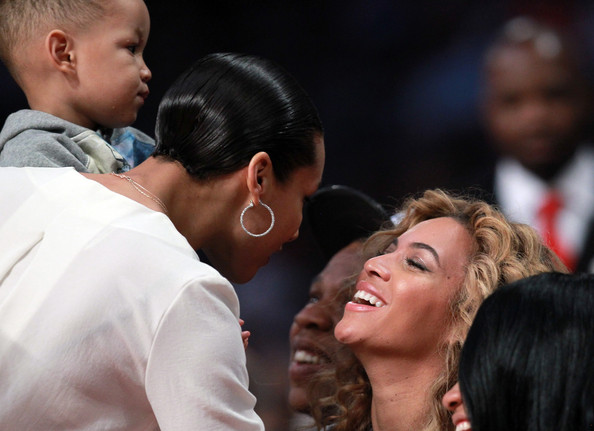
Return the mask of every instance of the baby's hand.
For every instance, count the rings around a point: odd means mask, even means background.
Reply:
[[[242,339],[244,344],[244,348],[247,349],[248,345],[249,338],[251,334],[250,331],[242,331]],[[244,322],[245,323],[243,319],[239,319],[240,326],[243,326]]]

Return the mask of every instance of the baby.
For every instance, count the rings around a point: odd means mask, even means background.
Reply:
[[[152,74],[143,60],[143,53],[150,31],[149,12],[143,0],[0,0],[0,57],[17,83],[25,94],[30,108],[12,114],[8,117],[0,134],[0,166],[36,166],[55,167],[72,166],[79,172],[98,173],[126,171],[150,155],[154,147],[153,139],[139,131],[128,126],[136,120],[138,112],[149,93],[148,84]]]

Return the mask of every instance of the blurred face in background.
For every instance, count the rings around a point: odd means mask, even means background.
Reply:
[[[317,372],[323,369],[332,367],[332,356],[341,346],[334,336],[334,328],[337,322],[342,318],[344,306],[348,299],[349,281],[360,272],[363,265],[363,260],[361,256],[362,242],[356,241],[336,253],[319,275],[314,280],[310,289],[310,299],[304,307],[295,317],[290,332],[291,358],[289,369],[289,403],[292,409],[303,412],[309,412],[309,403],[307,399],[307,386],[312,376]]]
[[[518,160],[524,167],[545,179],[552,177],[573,154],[575,149],[582,138],[586,113],[586,87],[576,65],[570,61],[569,55],[561,50],[561,45],[554,45],[548,49],[536,49],[532,42],[520,45],[505,45],[494,49],[488,59],[485,79],[484,110],[487,129],[499,153],[510,156]]]

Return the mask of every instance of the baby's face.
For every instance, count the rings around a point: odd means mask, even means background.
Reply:
[[[127,126],[135,121],[139,110],[149,93],[148,84],[152,74],[143,60],[143,53],[148,39],[150,28],[150,19],[148,10],[143,0],[110,0],[106,5],[107,13],[100,21],[86,29],[82,29],[74,35],[74,55],[78,82],[75,111],[81,116],[77,124],[94,129],[101,127],[113,128]]]

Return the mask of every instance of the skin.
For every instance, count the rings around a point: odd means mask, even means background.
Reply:
[[[402,234],[382,255],[368,260],[357,281],[357,289],[367,291],[381,299],[385,306],[375,307],[351,302],[347,304],[344,317],[337,326],[335,333],[339,340],[356,348],[361,344],[367,352],[371,348],[380,352],[389,349],[398,353],[403,352],[408,355],[422,355],[433,349],[442,338],[443,326],[449,317],[448,302],[457,292],[465,276],[464,270],[472,245],[470,234],[453,218],[443,217],[421,222]],[[439,259],[425,246],[430,246],[437,254]]]
[[[316,276],[310,288],[310,300],[295,316],[290,332],[291,362],[289,368],[289,404],[293,410],[307,413],[310,407],[307,396],[307,386],[313,375],[322,369],[334,367],[331,360],[333,353],[340,349],[340,344],[334,336],[334,327],[342,317],[344,304],[344,291],[349,278],[361,271],[363,260],[361,256],[362,241],[355,241],[336,253],[321,272]]]
[[[545,180],[551,179],[573,155],[580,140],[587,109],[586,98],[586,87],[574,61],[564,52],[552,57],[542,56],[531,44],[515,46],[503,46],[494,50],[486,67],[485,96],[483,109],[485,117],[485,124],[498,152],[516,159],[526,168]]]
[[[149,93],[147,82],[153,77],[143,58],[144,49],[150,33],[150,20],[147,8],[143,0],[109,0],[106,5],[107,13],[102,19],[82,29],[53,29],[45,37],[41,51],[42,65],[37,65],[26,79],[25,91],[31,108],[49,113],[71,122],[91,129],[123,127],[132,124]],[[40,72],[49,78],[39,83]]]
[[[344,316],[335,329],[336,338],[351,348],[366,370],[373,390],[371,415],[374,431],[408,429],[413,429],[426,419],[429,403],[426,392],[443,367],[443,359],[439,353],[439,346],[446,342],[449,334],[450,305],[461,286],[465,276],[465,268],[473,249],[472,238],[466,229],[453,218],[442,217],[421,222],[399,236],[384,254],[368,260],[357,281],[357,290],[372,294],[383,304],[379,307],[354,299],[346,305]]]
[[[325,157],[323,136],[316,136],[316,162],[313,166],[298,168],[285,184],[275,179],[271,162],[267,155],[260,163],[251,165],[245,173],[237,172],[241,185],[239,207],[233,208],[230,213],[223,212],[219,214],[234,214],[220,221],[226,226],[216,235],[210,235],[203,243],[202,248],[213,265],[222,271],[237,274],[235,281],[239,283],[247,282],[255,275],[259,268],[267,264],[272,254],[281,250],[283,245],[298,238],[303,215],[303,205],[306,199],[316,191],[321,181]],[[275,224],[271,232],[265,236],[256,238],[247,235],[240,226],[239,220],[241,212],[252,200],[256,206],[247,212],[244,219],[247,228],[252,232],[264,232],[270,225],[270,213],[259,204],[260,200],[270,206],[275,215]],[[241,194],[246,191],[244,185],[247,181],[249,195]],[[215,188],[212,193],[217,196],[221,193]],[[226,197],[224,193],[218,200]]]
[[[271,255],[281,249],[283,244],[294,240],[298,237],[304,200],[316,191],[321,180],[325,158],[323,137],[316,136],[316,161],[313,165],[296,169],[286,183],[281,183],[275,178],[270,157],[264,152],[255,154],[248,166],[228,175],[205,182],[195,181],[180,164],[153,157],[126,173],[133,179],[159,198],[168,208],[168,216],[176,228],[188,241],[193,248],[203,250],[210,262],[224,276],[234,283],[244,283],[253,278],[257,271],[269,261]],[[87,178],[97,181],[113,191],[131,199],[155,211],[163,212],[162,208],[152,200],[138,192],[129,182],[111,175],[85,174]],[[271,222],[267,211],[258,205],[260,201],[267,203],[275,213],[275,226],[269,234],[260,238],[249,237],[242,229],[239,222],[241,212],[252,200],[257,206],[249,216],[254,218],[253,232],[265,231]]]
[[[242,330],[241,335],[242,335],[242,339],[244,346],[245,349],[247,350],[249,342],[249,337],[251,336],[251,332]],[[239,319],[240,328],[244,326],[245,322],[243,319]]]
[[[443,396],[442,404],[446,409],[452,413],[452,422],[456,428],[456,431],[471,430],[470,420],[465,410],[458,382]]]

